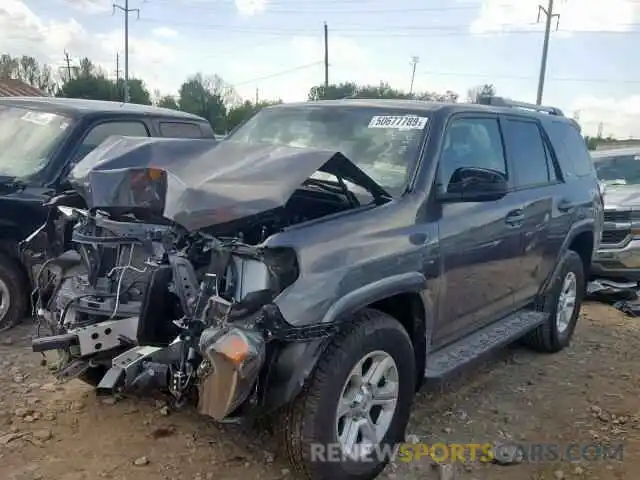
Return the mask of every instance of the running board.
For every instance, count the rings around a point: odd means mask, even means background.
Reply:
[[[502,348],[517,340],[530,331],[542,324],[548,317],[547,313],[524,310],[511,315],[453,343],[429,355],[425,375],[427,381],[440,381],[462,368],[473,362],[481,360],[496,349]]]

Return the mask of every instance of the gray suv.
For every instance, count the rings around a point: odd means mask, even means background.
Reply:
[[[90,208],[73,232],[80,249],[100,255],[96,244],[122,246],[125,261],[139,245],[147,245],[150,271],[138,315],[109,323],[110,333],[130,324],[129,333],[108,336],[109,341],[123,341],[120,353],[104,349],[105,324],[70,325],[65,314],[71,307],[79,311],[87,293],[67,300],[57,322],[67,330],[33,341],[35,351],[75,349],[81,353],[74,368],[91,369],[99,393],[149,390],[169,392],[180,406],[196,399],[200,413],[221,422],[246,421],[276,413],[280,439],[299,479],[375,479],[389,460],[383,454],[403,439],[414,396],[424,381],[438,381],[492,350],[519,339],[538,351],[556,353],[569,345],[576,325],[592,260],[602,233],[603,202],[594,167],[577,124],[555,109],[493,98],[482,99],[485,104],[447,104],[400,100],[347,100],[278,105],[263,109],[219,143],[117,139],[78,164],[71,174],[72,183]],[[132,286],[123,286],[124,269],[115,284],[113,319]],[[98,268],[87,265],[91,278],[99,278]],[[101,228],[113,233],[96,237]]]

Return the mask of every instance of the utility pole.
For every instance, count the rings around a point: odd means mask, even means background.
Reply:
[[[326,22],[324,22],[324,64],[325,80],[324,78],[325,89],[328,89],[329,83],[329,75],[328,68],[329,70],[328,53],[328,27]]]
[[[419,57],[417,56],[413,56],[411,61],[412,69],[410,88],[409,94],[412,95],[413,91],[416,67],[418,62],[419,62]]]
[[[551,24],[552,19],[556,17],[556,29],[558,31],[560,14],[553,14],[554,0],[548,0],[548,5],[546,9],[541,5],[539,5],[537,22],[539,23],[541,18],[541,13],[544,13],[546,18],[545,27],[545,31],[541,61],[536,104],[541,106],[545,79],[547,63],[548,52]]]
[[[130,101],[129,82],[128,84],[129,76],[129,70],[128,66],[129,54],[129,14],[133,12],[137,13],[138,20],[140,16],[140,9],[129,9],[129,0],[124,0],[125,4],[124,7],[117,4],[113,4],[113,10],[112,14],[115,14],[116,8],[124,12],[124,47],[125,51],[124,68],[124,102],[127,103]]]
[[[259,102],[259,88],[256,88],[255,95],[255,104],[257,105]]]
[[[70,81],[72,79],[71,70],[71,62],[70,58],[69,53],[65,50],[64,54],[68,78],[67,77],[67,81]]]
[[[116,94],[118,99],[120,99],[120,83],[119,85],[120,77],[120,72],[121,74],[119,59],[119,54],[117,51],[116,56],[116,68],[115,72],[116,76],[116,85],[115,83],[116,89]]]

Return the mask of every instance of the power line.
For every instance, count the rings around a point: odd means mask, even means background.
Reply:
[[[531,35],[539,35],[541,30],[532,28],[509,29],[483,32],[475,32],[469,31],[469,25],[431,26],[403,25],[392,25],[381,27],[353,28],[360,25],[349,25],[345,24],[331,30],[335,32],[339,32],[341,37],[376,37],[385,38],[390,36],[399,37],[422,37],[475,36]],[[309,34],[309,28],[271,28],[249,27],[237,27],[226,24],[217,24],[190,22],[170,22],[171,26],[181,26],[214,31],[218,33],[240,32],[258,34],[281,36],[293,34]],[[559,32],[573,34],[640,34],[640,30],[594,30],[586,29],[584,30],[568,30]],[[139,21],[150,23],[167,24],[166,20],[144,18]],[[640,27],[639,23],[612,25],[621,29]],[[528,27],[534,27],[536,22],[522,25]]]
[[[317,61],[310,63],[301,65],[264,76],[255,78],[230,85],[229,84],[229,88],[233,88],[247,84],[254,83],[260,81],[269,79],[284,75],[319,65],[324,64],[324,61]]]
[[[398,7],[374,9],[369,8],[365,9],[361,8],[351,9],[339,9],[309,8],[308,6],[300,7],[306,4],[316,6],[315,2],[308,1],[304,2],[292,1],[291,3],[273,2],[268,3],[269,9],[266,11],[271,14],[331,14],[354,13],[377,14],[375,13],[412,12],[437,12],[473,10],[481,9],[482,3],[481,2],[453,6],[439,7],[417,7],[405,6],[403,9]],[[220,6],[226,6],[231,7],[236,10],[235,2],[231,1],[225,2],[220,1],[216,2],[215,8],[210,1],[188,2],[184,2],[177,3],[173,0],[149,0],[147,4],[152,5],[178,7],[181,9],[188,8],[196,8],[199,10],[208,9],[217,13],[220,11]],[[343,5],[348,4],[361,5],[362,1],[355,0],[335,1],[325,0],[322,5]],[[502,4],[501,7],[509,7],[509,4]],[[285,6],[284,9],[276,8],[280,6]],[[290,10],[285,7],[290,6]]]
[[[124,67],[124,102],[127,103],[130,101],[129,76],[129,14],[136,11],[139,20],[140,15],[140,11],[138,8],[132,9],[129,8],[129,0],[124,0],[125,4],[123,6],[113,3],[113,10],[112,14],[115,14],[116,9],[121,10],[124,14],[124,48],[125,52]]]
[[[537,77],[531,76],[521,76],[497,74],[487,74],[472,72],[453,72],[431,71],[422,71],[423,74],[439,76],[466,77],[476,77],[509,80],[523,80],[530,81],[535,79]],[[547,80],[563,82],[586,83],[640,84],[640,79],[635,80],[627,79],[601,78],[560,77],[549,77]]]

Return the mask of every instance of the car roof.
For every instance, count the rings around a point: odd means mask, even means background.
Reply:
[[[0,97],[0,105],[5,105],[43,110],[64,115],[79,116],[98,114],[113,114],[136,115],[177,118],[204,121],[203,117],[180,111],[147,105],[97,100],[50,97]]]
[[[421,100],[405,99],[371,99],[348,98],[336,100],[322,100],[271,105],[266,109],[277,109],[300,108],[306,107],[311,108],[315,106],[338,107],[343,106],[397,110],[405,110],[413,112],[445,112],[452,113],[473,111],[525,115],[540,118],[571,122],[572,120],[566,117],[557,115],[551,115],[547,113],[528,110],[521,108],[469,103],[434,102]]]
[[[592,151],[591,155],[594,160],[597,159],[613,157],[617,156],[621,156],[640,155],[640,146],[635,147],[629,147],[608,149],[604,150],[600,150]]]

